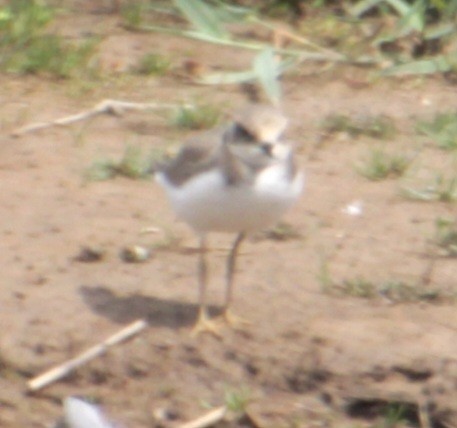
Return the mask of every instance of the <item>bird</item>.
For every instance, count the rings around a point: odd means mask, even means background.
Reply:
[[[208,234],[215,232],[230,233],[236,235],[227,257],[225,276],[225,300],[222,313],[222,320],[234,327],[244,324],[245,320],[234,315],[231,309],[237,258],[240,246],[246,237],[275,224],[298,199],[304,187],[304,174],[297,165],[294,152],[291,145],[281,139],[289,121],[278,108],[264,104],[250,104],[233,113],[229,123],[190,138],[172,158],[158,166],[155,173],[155,179],[164,190],[177,217],[189,225],[199,238],[198,269],[199,303],[198,318],[191,332],[195,335],[204,332],[220,335],[220,322],[209,317],[206,294],[208,273],[206,256]]]

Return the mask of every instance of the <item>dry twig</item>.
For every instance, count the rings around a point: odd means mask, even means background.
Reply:
[[[178,428],[204,428],[209,427],[213,425],[222,420],[225,416],[227,412],[226,406],[221,406],[211,411],[205,415],[198,418],[190,422],[183,424]]]
[[[91,109],[72,115],[68,116],[48,122],[39,122],[30,124],[17,129],[12,132],[12,136],[19,137],[25,134],[55,126],[63,126],[91,118],[98,115],[103,114],[121,115],[124,111],[129,110],[143,111],[146,110],[171,109],[178,107],[172,104],[148,103],[139,103],[110,99],[106,99],[97,104]],[[187,105],[183,105],[183,107],[190,108],[191,106]]]
[[[417,404],[419,419],[420,424],[420,428],[431,428],[432,426],[428,410],[428,404],[426,399],[424,398],[420,398],[422,399],[419,399]]]
[[[36,391],[63,377],[65,377],[75,369],[80,366],[105,353],[110,347],[120,343],[144,330],[147,326],[147,322],[144,320],[137,320],[117,332],[101,343],[92,347],[78,356],[60,365],[55,367],[44,373],[30,380],[27,385],[29,391]]]

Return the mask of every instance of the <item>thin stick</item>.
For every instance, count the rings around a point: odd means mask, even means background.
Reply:
[[[92,347],[78,356],[60,365],[53,368],[29,381],[27,385],[29,391],[36,391],[65,376],[66,376],[78,367],[105,353],[109,347],[118,344],[135,335],[146,328],[148,324],[145,320],[137,320],[117,332],[101,343]]]
[[[24,126],[12,132],[12,136],[17,137],[32,132],[54,126],[63,126],[87,119],[100,114],[106,114],[121,115],[126,110],[136,110],[138,111],[164,109],[172,109],[178,106],[170,104],[148,103],[139,103],[110,99],[106,99],[97,104],[91,109],[85,111],[48,122],[39,122]],[[193,106],[183,105],[183,107],[189,108]]]
[[[225,416],[227,412],[227,409],[224,405],[213,410],[205,415],[198,418],[192,421],[179,426],[179,428],[204,428],[209,427],[213,425],[222,420]]]
[[[419,417],[420,428],[431,428],[432,424],[429,416],[427,400],[424,398],[420,398],[417,404]]]

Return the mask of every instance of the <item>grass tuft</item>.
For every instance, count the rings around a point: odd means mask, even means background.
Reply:
[[[128,178],[137,179],[144,179],[149,177],[152,168],[153,160],[157,157],[152,153],[146,154],[138,146],[128,145],[123,156],[118,164],[117,163],[116,170],[117,174]]]
[[[109,159],[102,159],[93,162],[87,169],[84,174],[85,179],[88,181],[105,181],[115,177],[116,173],[115,162]]]
[[[324,289],[325,293],[368,299],[373,299],[381,297],[393,303],[411,303],[421,301],[432,302],[454,299],[456,295],[436,289],[432,289],[419,283],[409,283],[399,280],[389,280],[378,283],[362,277],[345,280],[342,284],[332,283]]]
[[[439,113],[430,121],[419,121],[416,125],[417,132],[430,138],[442,149],[449,150],[453,150],[457,149],[457,112],[450,113]]]
[[[161,55],[153,53],[148,53],[142,57],[136,69],[136,73],[144,75],[156,75],[158,76],[163,75],[170,69],[171,63],[167,58]]]
[[[73,45],[63,42],[60,36],[52,35],[45,35],[30,42],[28,46],[21,52],[14,56],[9,62],[7,67],[8,71],[25,74],[48,74],[62,78],[68,78],[74,76],[77,70],[85,69],[94,51],[95,43],[93,39],[79,45]]]
[[[284,222],[279,222],[273,227],[260,233],[257,235],[259,239],[264,239],[276,241],[288,241],[293,240],[302,239],[303,237],[299,231],[295,227],[288,223]]]
[[[435,176],[434,182],[422,189],[405,188],[401,191],[405,197],[410,199],[429,202],[436,201],[450,203],[457,201],[457,176],[447,178],[442,175]]]
[[[403,176],[413,160],[410,156],[395,154],[389,154],[380,149],[373,149],[363,165],[359,165],[356,169],[359,174],[368,179],[374,181],[378,181],[390,178],[395,178]]]
[[[1,32],[0,44],[2,51],[7,57],[14,51],[26,47],[29,42],[39,36],[48,23],[53,19],[54,11],[41,1],[33,0],[17,0],[9,3],[7,6],[0,7],[0,34]]]
[[[171,124],[177,128],[198,130],[211,128],[218,123],[221,116],[220,110],[210,105],[200,105],[202,106],[188,107],[179,107],[174,113],[171,119]]]
[[[358,118],[352,118],[346,115],[336,114],[332,114],[325,118],[321,124],[321,128],[328,134],[343,133],[355,138],[362,136],[367,136],[372,138],[385,140],[393,137],[396,133],[396,127],[394,122],[390,117],[382,115],[374,116],[366,116]]]
[[[434,241],[438,248],[441,255],[448,257],[457,257],[457,220],[451,220],[442,218],[438,218],[435,223],[435,237]]]
[[[18,0],[5,7],[0,8],[0,48],[2,53],[0,61],[0,67],[9,72],[28,74],[47,74],[65,78],[73,76],[77,71],[91,68],[88,64],[98,40],[94,38],[80,44],[70,44],[58,35],[45,33],[45,28],[54,16],[54,11],[43,2],[32,0]]]
[[[121,159],[117,161],[109,159],[99,160],[93,163],[87,170],[85,175],[87,180],[92,181],[104,181],[119,176],[126,177],[132,179],[147,179],[151,174],[154,165],[161,154],[154,150],[146,154],[141,148],[132,145],[128,145],[125,150]]]
[[[377,294],[376,285],[372,282],[368,280],[362,278],[358,278],[354,279],[344,280],[341,290],[343,294],[354,297],[367,298],[374,298]]]
[[[140,0],[135,0],[127,2],[122,6],[121,11],[121,16],[124,24],[127,29],[134,30],[140,28],[143,23],[144,18],[143,18],[145,11],[146,7],[144,2]]]
[[[180,249],[183,241],[183,237],[178,235],[173,231],[165,227],[163,237],[153,242],[151,246],[153,250],[157,251],[176,252]]]
[[[244,414],[248,405],[251,400],[251,392],[246,388],[241,388],[237,389],[228,389],[225,391],[224,398],[225,404],[228,410],[238,415]]]

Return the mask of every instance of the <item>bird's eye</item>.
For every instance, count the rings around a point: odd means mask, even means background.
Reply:
[[[260,146],[263,153],[269,156],[272,156],[273,145],[269,143],[262,143],[261,146]]]
[[[240,141],[247,142],[251,142],[255,141],[255,139],[253,135],[247,130],[241,126],[240,125],[236,125],[235,132],[236,139]]]

